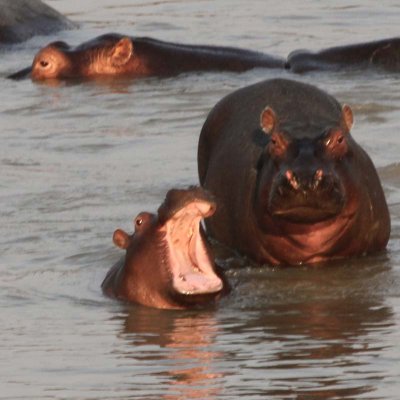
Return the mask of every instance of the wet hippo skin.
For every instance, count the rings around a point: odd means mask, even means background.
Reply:
[[[201,230],[200,221],[214,213],[216,206],[210,194],[200,188],[193,188],[185,190],[172,189],[168,192],[164,201],[155,214],[144,212],[139,214],[135,220],[135,233],[130,235],[118,228],[114,233],[113,240],[116,246],[126,250],[126,256],[114,265],[108,273],[102,284],[102,288],[105,294],[118,299],[158,308],[175,309],[188,308],[211,302],[221,295],[225,285],[223,277],[217,271],[207,242]]]
[[[372,68],[395,72],[400,71],[400,38],[390,38],[381,40],[369,42],[334,47],[322,50],[318,52],[312,52],[305,50],[297,50],[289,54],[286,65],[286,68],[293,72],[300,73],[315,70],[331,70]]]
[[[72,28],[76,26],[65,17],[39,0],[2,0],[0,6],[0,45],[18,43],[26,40],[35,35],[45,35],[59,30]]]
[[[84,43],[74,48],[63,42],[54,42],[40,50],[36,55],[31,66],[9,76],[11,78],[20,78],[30,75],[35,80],[81,78],[91,78],[101,76],[128,76],[132,77],[165,76],[176,75],[183,72],[194,71],[243,71],[258,67],[267,68],[283,68],[285,60],[262,53],[230,47],[190,45],[172,43],[149,38],[137,38],[114,34],[106,34]]]
[[[372,162],[367,154],[355,141],[350,133],[353,122],[353,115],[350,106],[341,106],[333,97],[311,85],[284,79],[276,79],[261,82],[236,91],[222,99],[211,111],[203,127],[199,141],[198,156],[199,175],[201,184],[215,195],[218,206],[216,213],[206,221],[207,232],[217,240],[261,263],[298,265],[304,263],[315,263],[343,257],[357,256],[385,249],[390,233],[390,219],[382,187]]]

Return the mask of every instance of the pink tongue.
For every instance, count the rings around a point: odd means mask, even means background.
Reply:
[[[179,292],[183,294],[193,295],[198,294],[219,292],[222,288],[222,282],[217,276],[213,277],[206,277],[200,274],[193,273],[189,273],[184,276],[184,280],[179,279],[175,280],[174,285],[175,289]]]

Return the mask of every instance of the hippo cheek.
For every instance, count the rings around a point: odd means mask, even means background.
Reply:
[[[321,222],[335,217],[340,214],[345,204],[346,196],[344,187],[336,176],[332,175],[324,176],[323,180],[317,182],[315,181],[307,185],[295,184],[287,179],[287,176],[281,176],[273,182],[269,195],[267,208],[269,214],[275,218],[294,223],[307,224],[311,224]]]
[[[200,222],[203,217],[209,215],[211,204],[204,202],[193,202],[177,212],[173,217],[169,219],[165,225],[166,234],[165,239],[167,243],[169,266],[171,276],[172,288],[172,295],[176,297],[181,301],[189,302],[198,302],[205,298],[215,297],[223,289],[223,282],[217,275],[214,270],[214,264],[200,230]]]

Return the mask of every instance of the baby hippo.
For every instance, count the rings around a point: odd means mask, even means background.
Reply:
[[[167,194],[156,215],[145,212],[140,213],[135,220],[135,232],[131,236],[119,228],[114,232],[113,239],[115,245],[126,251],[126,255],[110,269],[102,284],[103,291],[106,295],[122,300],[139,303],[146,306],[168,309],[184,309],[212,301],[220,295],[224,286],[223,280],[217,271],[210,250],[202,232],[200,221],[204,218],[211,216],[216,211],[216,205],[209,193],[199,187],[192,187],[185,190],[172,189]]]
[[[173,43],[150,38],[132,37],[115,34],[106,34],[72,48],[65,42],[54,42],[41,49],[36,55],[31,66],[9,76],[12,79],[20,79],[30,75],[33,80],[84,78],[93,78],[101,76],[126,76],[134,78],[153,76],[172,76],[183,72],[196,71],[245,71],[256,67],[271,68],[283,68],[284,60],[263,53],[231,47],[192,45]]]

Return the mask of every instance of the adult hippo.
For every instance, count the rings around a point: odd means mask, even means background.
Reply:
[[[374,68],[381,69],[392,72],[396,72],[400,71],[400,38],[391,38],[382,40],[329,48],[315,53],[305,50],[298,50],[289,54],[286,65],[286,68],[293,72],[300,73],[315,70],[334,70],[349,69]]]
[[[284,79],[275,79],[261,82],[236,91],[221,100],[211,111],[203,127],[199,141],[198,158],[200,183],[215,195],[218,206],[217,213],[206,222],[208,232],[219,241],[247,255],[258,263],[289,264],[315,263],[337,258],[361,255],[384,249],[388,241],[390,230],[390,219],[383,191],[376,171],[368,155],[354,140],[350,133],[354,117],[349,106],[341,106],[333,97],[311,85]]]
[[[200,188],[191,188],[187,190],[172,189],[168,192],[164,201],[158,210],[157,215],[144,212],[139,214],[135,220],[135,234],[129,235],[121,229],[114,231],[113,240],[118,247],[126,250],[126,256],[111,268],[101,285],[105,294],[123,300],[139,303],[143,305],[159,308],[177,309],[186,308],[213,300],[220,295],[224,285],[222,279],[217,272],[207,243],[203,236],[200,225],[201,219],[212,215],[216,208],[214,201],[207,192]]]
[[[258,67],[271,68],[284,68],[284,60],[262,53],[229,47],[208,46],[177,44],[149,38],[137,38],[114,34],[106,34],[84,43],[74,48],[63,42],[54,42],[40,50],[36,55],[31,66],[9,76],[9,78],[21,78],[30,74],[33,80],[80,78],[92,78],[100,76],[127,76],[131,77],[168,76],[176,75],[182,72],[211,70],[220,71],[243,71]]]
[[[75,25],[65,17],[55,10],[39,0],[2,0],[0,8],[0,44],[12,44],[24,41],[35,35],[45,35],[60,30],[73,28]]]

